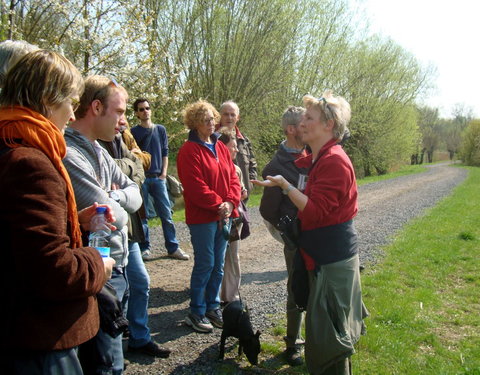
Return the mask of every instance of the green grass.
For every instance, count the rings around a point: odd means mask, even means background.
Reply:
[[[480,374],[480,243],[479,239],[480,199],[478,188],[480,181],[480,168],[469,168],[469,178],[447,198],[434,208],[425,216],[408,224],[391,245],[385,249],[386,255],[382,262],[362,277],[365,302],[372,316],[367,320],[368,334],[362,338],[358,346],[358,354],[352,360],[359,374]]]
[[[422,165],[408,165],[401,168],[397,171],[383,175],[366,177],[362,179],[357,179],[357,185],[359,186],[370,183],[394,178],[402,176],[407,175],[424,172],[426,169],[424,164]]]
[[[369,374],[382,375],[439,375],[480,375],[480,197],[478,190],[480,183],[480,168],[469,168],[469,176],[463,184],[455,189],[452,194],[426,213],[426,215],[411,222],[397,235],[393,243],[383,249],[385,256],[375,265],[369,266],[362,276],[364,301],[371,315],[366,321],[368,329],[367,335],[362,337],[356,348],[357,352],[352,358],[354,374],[363,375]],[[283,317],[278,317],[276,326],[263,335],[259,369],[254,373],[271,374],[309,374],[305,366],[290,369],[281,358],[285,321]],[[230,365],[238,369],[239,363]]]

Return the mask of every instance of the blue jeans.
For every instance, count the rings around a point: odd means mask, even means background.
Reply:
[[[77,354],[77,348],[51,351],[39,351],[19,350],[15,352],[2,353],[0,357],[2,364],[2,373],[20,375],[49,375],[53,374],[76,375],[82,375],[83,373]]]
[[[129,322],[130,337],[129,340],[129,346],[134,347],[140,347],[145,345],[151,341],[150,331],[148,325],[148,313],[149,291],[150,278],[143,261],[138,243],[129,241],[129,249],[128,264],[126,268],[127,278],[129,285],[129,294],[127,310],[127,318]]]
[[[165,246],[169,254],[173,253],[178,249],[179,245],[176,235],[176,231],[172,217],[171,204],[168,194],[166,185],[166,181],[156,177],[147,177],[142,185],[142,193],[144,202],[148,202],[148,193],[152,196],[156,213],[161,220],[165,242]],[[149,239],[146,232],[146,243],[142,243],[141,251],[149,249]]]
[[[97,348],[104,363],[97,367],[96,372],[97,375],[119,375],[123,374],[124,362],[122,343],[123,334],[121,334],[115,338],[112,337],[101,329],[100,329],[96,337],[95,337]],[[108,281],[114,288],[120,301],[121,301],[125,311],[128,299],[128,282],[125,274],[114,268],[112,274],[112,278]]]
[[[190,230],[192,244],[194,252],[194,265],[192,271],[190,287],[190,308],[192,313],[198,316],[204,316],[207,311],[214,310],[220,306],[220,299],[219,294],[223,276],[223,271],[227,241],[223,236],[222,230],[216,221],[204,224],[192,224],[188,225]],[[231,219],[228,225],[231,226]]]

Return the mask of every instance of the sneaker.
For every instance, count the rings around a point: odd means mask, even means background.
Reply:
[[[299,347],[297,346],[293,346],[295,347],[289,347],[284,351],[284,355],[287,362],[290,366],[298,366],[303,364],[303,359],[301,355],[301,351]]]
[[[153,357],[168,358],[171,352],[171,350],[160,346],[156,343],[152,341],[151,341],[146,344],[146,345],[136,348],[135,348],[128,346],[128,351],[140,353],[148,355]]]
[[[192,313],[189,313],[185,320],[186,325],[192,327],[195,331],[203,333],[209,333],[213,331],[213,327],[209,320],[204,316],[200,317]]]
[[[218,328],[223,328],[223,321],[222,312],[220,308],[216,308],[218,309],[211,310],[206,313],[206,316],[213,325],[214,326]]]
[[[142,251],[142,258],[145,262],[146,261],[154,260],[155,258],[151,252],[150,250],[144,250],[146,251]]]
[[[189,260],[190,258],[190,256],[184,252],[184,251],[179,248],[174,252],[167,255],[170,257],[179,260]]]

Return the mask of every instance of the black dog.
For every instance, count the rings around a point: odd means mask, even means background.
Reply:
[[[222,331],[220,348],[219,359],[223,361],[224,355],[226,338],[232,336],[239,339],[239,346],[238,355],[241,356],[243,351],[244,351],[249,362],[253,365],[257,365],[258,361],[258,355],[260,351],[260,331],[254,333],[251,323],[248,308],[240,301],[233,301],[226,305],[222,313],[223,319],[223,331]]]

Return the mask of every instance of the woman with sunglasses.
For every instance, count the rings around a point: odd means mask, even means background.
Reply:
[[[1,284],[5,286],[0,316],[3,326],[1,349],[2,368],[9,374],[82,374],[76,347],[96,335],[99,328],[98,305],[95,297],[111,274],[114,260],[110,258],[102,258],[96,249],[82,246],[82,229],[88,230],[91,217],[95,214],[96,204],[78,213],[69,176],[62,162],[67,148],[62,134],[66,124],[74,118],[74,110],[83,91],[83,79],[73,64],[57,53],[39,49],[24,56],[7,74],[4,87],[0,95],[0,204],[0,229],[3,242]]]
[[[208,333],[213,331],[213,327],[222,328],[223,324],[219,295],[224,271],[225,252],[230,233],[231,218],[238,217],[237,209],[240,199],[240,183],[229,151],[223,143],[218,141],[218,134],[214,133],[216,120],[220,117],[216,109],[210,103],[201,100],[187,106],[184,111],[184,123],[190,130],[187,140],[179,150],[177,161],[178,174],[184,189],[185,210],[186,222],[189,228],[194,252],[194,264],[191,277],[190,290],[190,312],[184,321],[196,331]]]
[[[310,374],[351,374],[350,356],[354,353],[354,346],[363,330],[363,319],[367,314],[362,303],[357,238],[353,222],[358,210],[357,201],[357,188],[354,170],[351,162],[339,143],[345,134],[351,114],[350,105],[341,97],[334,97],[330,91],[326,91],[320,99],[308,95],[302,98],[306,111],[299,126],[303,142],[311,148],[311,154],[296,161],[297,167],[309,169],[308,179],[304,193],[292,185],[281,175],[267,177],[266,181],[253,181],[256,185],[267,186],[279,186],[297,207],[301,228],[299,247],[309,278],[309,290],[306,320],[305,358]]]

